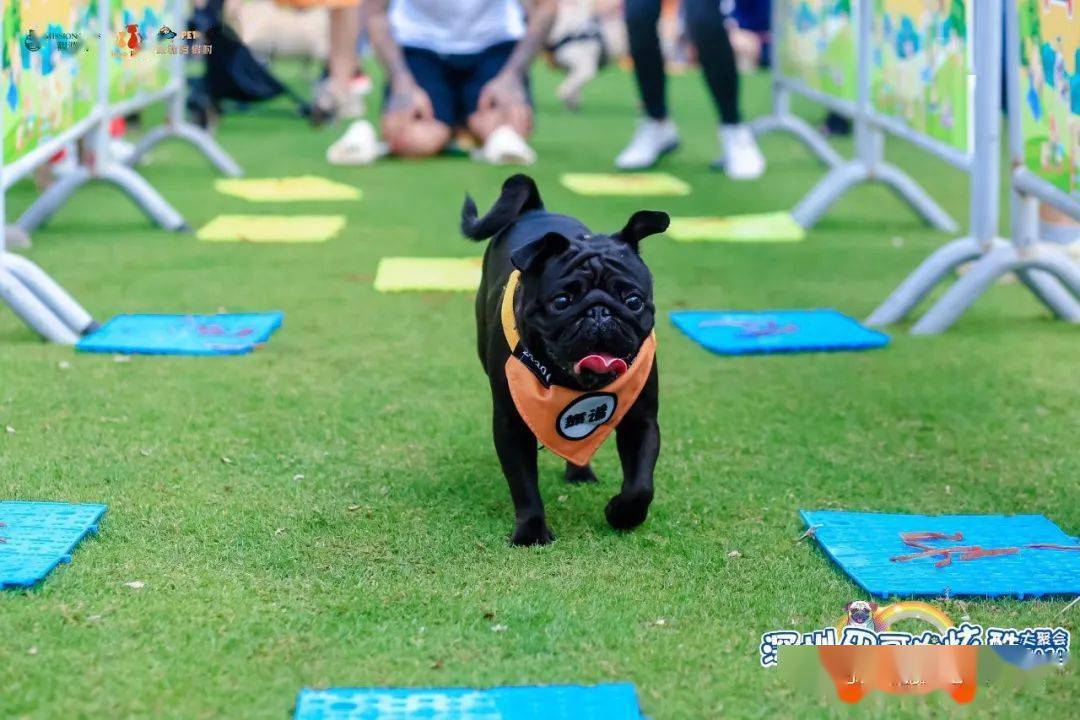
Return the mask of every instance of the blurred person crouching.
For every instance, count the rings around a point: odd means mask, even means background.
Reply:
[[[385,71],[387,83],[380,125],[388,153],[403,157],[429,157],[443,152],[461,130],[471,134],[479,144],[473,158],[494,164],[532,164],[537,156],[528,143],[534,119],[528,80],[529,67],[551,33],[557,0],[367,0],[363,8],[370,42]],[[371,123],[357,121],[327,153],[331,162],[369,162],[380,153],[371,151],[377,140]]]

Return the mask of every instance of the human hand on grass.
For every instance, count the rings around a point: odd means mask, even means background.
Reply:
[[[391,85],[391,93],[386,108],[385,114],[388,119],[396,119],[403,121],[434,120],[434,108],[429,96],[416,82],[411,76],[404,75],[394,79]]]
[[[499,125],[508,124],[525,137],[531,132],[533,117],[524,83],[517,73],[505,72],[496,76],[483,87],[479,96],[477,114],[486,116],[492,129]]]
[[[528,102],[525,87],[521,78],[516,73],[501,73],[490,80],[481,90],[478,101],[479,110],[501,110],[505,111],[517,107],[528,107]]]

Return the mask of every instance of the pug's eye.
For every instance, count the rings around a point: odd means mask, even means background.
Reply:
[[[564,311],[570,307],[572,303],[572,297],[566,293],[560,293],[551,300],[551,305],[554,310],[558,312]]]
[[[636,293],[631,293],[625,297],[624,302],[628,309],[634,312],[640,312],[644,307],[644,300],[640,294]]]

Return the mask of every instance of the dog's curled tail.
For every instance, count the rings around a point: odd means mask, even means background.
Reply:
[[[532,210],[542,210],[544,207],[535,182],[528,175],[518,174],[509,178],[504,182],[500,196],[485,216],[479,218],[477,206],[471,196],[466,194],[461,213],[461,231],[468,238],[479,241],[490,238],[511,224],[524,212]]]

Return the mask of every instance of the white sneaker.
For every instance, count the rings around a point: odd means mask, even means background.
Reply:
[[[672,119],[658,120],[647,118],[640,121],[633,137],[628,145],[615,159],[616,168],[623,170],[640,170],[649,168],[656,164],[661,157],[675,150],[679,144],[679,134]]]
[[[494,165],[531,165],[536,162],[537,157],[535,152],[527,143],[514,129],[507,125],[498,127],[490,134],[482,147],[473,152],[473,159],[485,162]]]
[[[380,157],[386,154],[386,149],[383,143],[379,142],[374,126],[368,120],[359,120],[350,124],[344,135],[330,146],[326,153],[326,158],[329,163],[336,165],[365,165],[370,164]]]
[[[721,125],[719,134],[723,155],[714,163],[714,167],[722,168],[731,179],[738,180],[751,180],[761,177],[765,170],[766,163],[753,134],[747,126],[741,125]]]
[[[108,142],[109,144],[109,152],[111,159],[121,164],[128,165],[135,154],[136,148],[134,144],[121,138],[110,138]],[[73,161],[74,155],[70,154]]]
[[[368,78],[366,91],[361,90],[364,85],[363,81],[355,80],[351,81],[347,89],[341,92],[336,90],[327,78],[318,82],[315,88],[315,95],[312,105],[312,110],[310,119],[313,124],[318,125],[337,120],[346,120],[350,121],[362,118],[366,113],[365,97],[370,91],[370,82]]]

